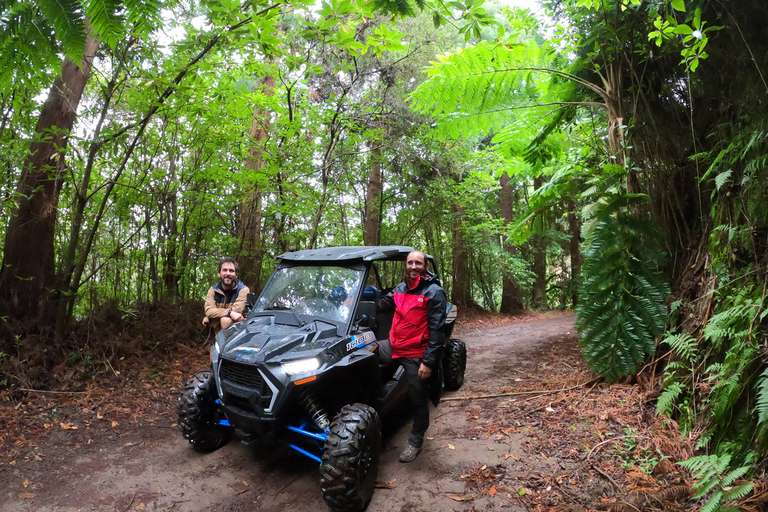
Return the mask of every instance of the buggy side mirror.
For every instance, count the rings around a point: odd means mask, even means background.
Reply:
[[[249,292],[247,295],[245,314],[247,315],[248,312],[254,307],[257,300],[258,296],[255,292]]]

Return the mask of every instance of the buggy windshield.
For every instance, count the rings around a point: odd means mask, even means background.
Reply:
[[[338,322],[346,323],[349,319],[364,276],[364,271],[342,267],[328,266],[295,266],[276,269],[252,310],[262,312],[280,310],[289,310],[295,315],[306,315],[326,318]]]

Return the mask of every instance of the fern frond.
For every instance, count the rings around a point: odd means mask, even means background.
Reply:
[[[757,387],[758,391],[756,407],[758,418],[758,425],[765,424],[768,419],[768,368],[760,375]]]
[[[723,501],[723,492],[718,489],[713,493],[701,509],[701,512],[717,512],[720,508]]]
[[[82,3],[77,0],[41,0],[37,2],[38,8],[55,30],[57,38],[62,43],[65,54],[72,61],[78,63],[82,60],[86,41],[86,31],[85,20]]]
[[[742,466],[729,472],[721,479],[720,484],[724,487],[730,486],[734,482],[739,479],[747,473],[751,468],[748,466]],[[735,499],[733,498],[725,498],[728,499]]]
[[[737,500],[742,498],[746,496],[754,489],[755,485],[754,483],[746,483],[734,487],[728,491],[724,495],[724,500],[727,501]],[[726,485],[731,485],[729,484],[723,484]]]
[[[659,397],[657,401],[656,412],[657,415],[663,414],[670,415],[672,406],[682,392],[682,385],[678,381],[665,387],[665,389]]]
[[[124,30],[124,20],[120,13],[122,9],[122,0],[87,0],[85,3],[85,15],[89,20],[90,25],[98,36],[100,40],[112,46],[122,37]]]

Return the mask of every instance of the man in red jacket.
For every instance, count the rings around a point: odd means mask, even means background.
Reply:
[[[409,462],[415,459],[421,449],[425,433],[429,425],[429,390],[428,379],[437,368],[439,353],[444,341],[443,327],[445,323],[447,300],[436,276],[427,273],[427,263],[424,252],[414,251],[408,254],[406,262],[406,279],[381,300],[381,310],[395,310],[390,336],[393,363],[403,366],[413,409],[413,424],[408,444],[399,457],[400,462]]]

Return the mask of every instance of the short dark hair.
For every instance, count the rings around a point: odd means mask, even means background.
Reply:
[[[235,259],[231,257],[225,257],[221,259],[218,268],[219,273],[225,263],[230,263],[234,265],[235,271],[238,276],[240,273],[239,265]]]

